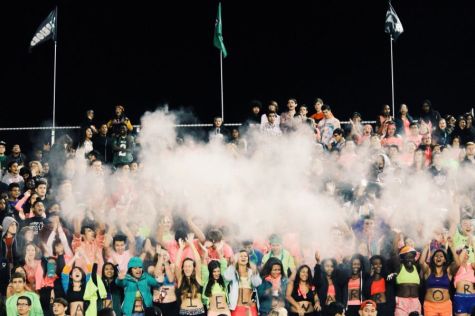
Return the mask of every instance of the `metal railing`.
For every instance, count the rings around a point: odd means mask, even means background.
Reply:
[[[0,131],[33,131],[52,130],[53,128],[52,126],[44,126],[40,127],[0,127]],[[194,128],[207,127],[211,127],[214,125],[210,123],[204,123],[202,124],[176,124],[175,127],[178,128]],[[79,126],[57,126],[53,129],[58,130],[76,130],[82,128]],[[224,126],[236,127],[244,125],[243,123],[225,123]],[[376,124],[376,121],[362,121],[361,124]],[[341,124],[344,125],[350,124],[350,121],[340,121]],[[134,128],[141,128],[141,125],[133,125]]]

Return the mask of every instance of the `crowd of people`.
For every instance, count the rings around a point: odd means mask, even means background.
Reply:
[[[310,140],[313,147],[312,165],[306,175],[315,185],[311,188],[301,188],[315,195],[328,197],[343,211],[340,222],[328,228],[331,235],[326,241],[310,240],[301,231],[277,229],[267,236],[241,236],[238,226],[254,221],[234,218],[205,221],[206,216],[187,211],[167,200],[167,192],[137,180],[147,170],[141,154],[148,146],[135,131],[122,105],[115,106],[115,116],[99,125],[92,110],[87,111],[78,145],[66,134],[52,146],[47,144],[36,147],[26,157],[19,144],[0,143],[1,191],[0,202],[0,315],[117,315],[138,316],[153,315],[268,316],[272,315],[325,316],[426,315],[430,316],[475,315],[475,254],[473,211],[475,199],[475,130],[472,113],[441,116],[428,99],[424,100],[417,116],[411,116],[407,104],[401,104],[398,114],[392,114],[389,105],[384,105],[374,124],[363,124],[361,115],[355,111],[344,125],[332,113],[332,108],[317,97],[313,109],[289,98],[286,111],[280,113],[277,102],[271,101],[265,109],[259,101],[252,101],[249,119],[240,127],[228,128],[217,116],[203,143],[223,148],[237,160],[252,159],[260,147],[296,135]],[[397,189],[418,186],[417,180],[430,185],[422,199],[441,201],[441,210],[431,209],[435,203],[417,205],[415,214],[404,213],[401,206],[411,209],[412,199],[391,205]],[[163,151],[176,152],[183,146],[196,147],[181,137]],[[158,198],[144,207],[147,191]],[[141,219],[140,207],[150,210]],[[418,211],[429,215],[420,220]],[[207,190],[195,182],[196,190]],[[272,219],[265,219],[272,230]],[[290,214],[273,214],[285,218]]]

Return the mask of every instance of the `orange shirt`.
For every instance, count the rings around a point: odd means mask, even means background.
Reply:
[[[324,118],[323,112],[318,112],[320,113],[315,113],[309,117],[312,118],[317,123]]]
[[[384,278],[381,278],[381,279],[377,281],[373,281],[371,285],[371,294],[372,296],[380,293],[385,293],[386,288],[385,287],[385,282]]]

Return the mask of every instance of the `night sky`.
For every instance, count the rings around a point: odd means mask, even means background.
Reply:
[[[57,4],[59,8],[57,107],[57,125],[78,124],[86,109],[93,108],[101,121],[112,115],[116,103],[124,104],[129,117],[137,124],[142,113],[168,102],[171,109],[191,109],[201,122],[211,122],[211,117],[220,114],[219,74],[219,51],[211,45],[218,1],[170,1],[111,3],[100,1],[15,1],[11,4],[2,3],[2,82],[0,127],[37,126],[52,118],[53,41],[47,41],[28,53],[28,45],[37,27]],[[288,98],[295,97],[301,103],[311,104],[317,96],[331,105],[336,116],[345,121],[352,111],[360,111],[365,119],[374,119],[382,104],[391,102],[389,37],[383,32],[387,1],[236,1],[224,0],[223,5],[223,33],[228,55],[224,62],[225,116],[228,122],[239,122],[248,114],[250,100],[259,99],[264,103],[275,98],[283,108]],[[441,113],[462,113],[474,106],[472,93],[475,82],[475,33],[474,4],[469,1],[454,2],[395,0],[393,5],[403,24],[405,31],[394,45],[395,67],[396,104],[407,103],[412,114],[417,114],[422,100],[428,98]],[[0,131],[0,138],[11,137]]]

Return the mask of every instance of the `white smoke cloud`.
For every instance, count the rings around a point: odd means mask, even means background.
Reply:
[[[245,136],[250,146],[249,153],[239,153],[231,146],[219,143],[202,143],[188,136],[183,143],[177,143],[177,133],[174,126],[179,114],[158,110],[154,112],[147,112],[142,118],[139,140],[141,148],[140,157],[142,167],[136,175],[121,172],[107,173],[101,178],[84,168],[85,162],[81,157],[75,160],[75,173],[71,178],[73,195],[90,209],[106,218],[108,223],[132,222],[148,226],[148,230],[154,229],[157,215],[167,212],[189,214],[201,217],[208,224],[225,224],[239,227],[233,232],[236,239],[265,238],[270,234],[276,232],[299,240],[301,248],[306,249],[307,255],[319,248],[324,256],[333,255],[336,249],[344,244],[350,254],[354,249],[348,240],[335,241],[334,226],[342,227],[356,217],[329,193],[322,190],[324,181],[343,179],[354,186],[366,179],[372,158],[367,151],[361,150],[357,155],[352,151],[347,152],[339,165],[335,155],[324,156],[320,147],[314,144],[312,132],[305,129],[280,138],[268,138],[252,130]],[[442,226],[452,202],[446,186],[443,192],[430,176],[410,176],[409,170],[407,175],[388,175],[385,181],[383,194],[380,200],[373,203],[376,215],[384,219],[394,227],[404,231],[421,245],[430,239],[434,229]],[[69,198],[64,200],[64,207],[73,217],[85,212],[77,200]],[[474,181],[472,177],[463,181],[465,186]]]

